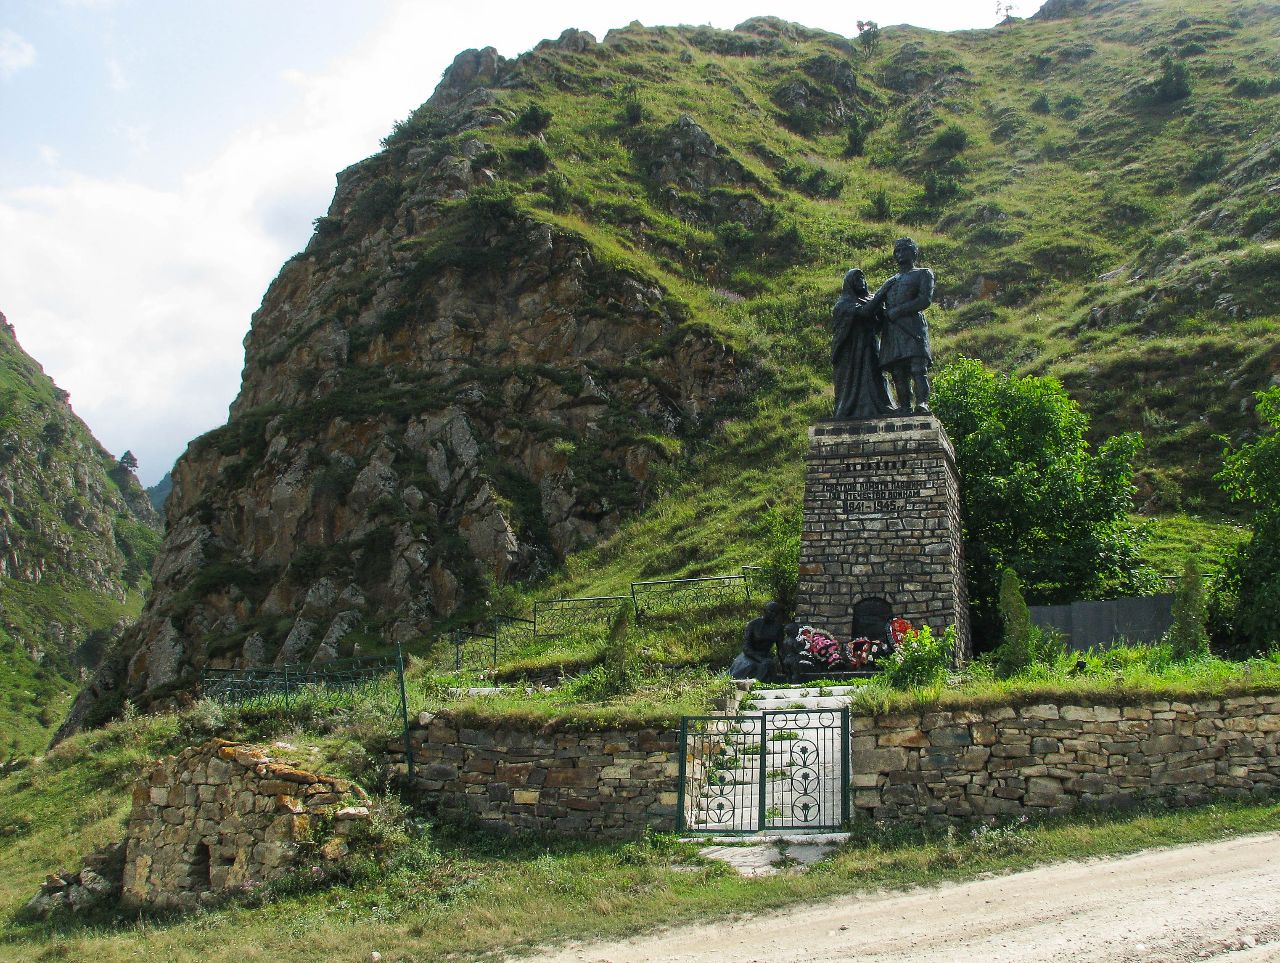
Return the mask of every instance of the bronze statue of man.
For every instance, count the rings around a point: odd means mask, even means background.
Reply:
[[[901,238],[895,243],[894,258],[900,272],[882,285],[872,299],[871,309],[883,311],[884,322],[879,347],[879,367],[892,378],[898,411],[904,413],[927,411],[931,389],[928,372],[933,361],[928,326],[924,312],[933,302],[935,283],[934,275],[929,269],[916,267],[920,248],[911,238]]]

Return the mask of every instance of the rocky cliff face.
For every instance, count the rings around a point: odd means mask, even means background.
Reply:
[[[120,631],[128,596],[141,590],[159,539],[160,521],[135,477],[100,446],[68,404],[68,397],[18,345],[13,327],[0,314],[0,691],[13,689],[0,721],[20,730],[49,706],[42,703],[69,681],[77,667],[95,667],[105,638]]]
[[[174,469],[166,539],[154,569],[154,591],[142,618],[77,706],[71,725],[104,712],[126,695],[149,704],[189,685],[200,666],[248,666],[332,659],[360,643],[419,639],[465,603],[483,599],[488,583],[536,575],[569,552],[605,536],[647,499],[667,460],[706,427],[719,402],[742,390],[734,353],[713,337],[686,324],[688,311],[654,278],[599,248],[572,226],[533,216],[505,188],[486,129],[517,120],[484,84],[518,82],[519,68],[485,50],[461,55],[415,123],[414,135],[393,134],[385,151],[340,173],[333,202],[307,249],[284,266],[252,320],[241,389],[226,427],[196,440]]]
[[[159,529],[160,521],[134,476],[100,446],[68,404],[68,395],[56,387],[19,345],[13,328],[0,314],[0,506],[0,576],[33,584],[52,576],[75,579],[96,593],[123,600],[129,587],[136,588],[149,560],[136,558],[129,528]]]

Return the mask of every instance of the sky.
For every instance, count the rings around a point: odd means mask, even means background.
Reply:
[[[239,387],[244,335],[268,285],[285,260],[305,246],[315,218],[326,213],[338,171],[379,150],[379,139],[428,96],[458,51],[490,45],[510,58],[571,26],[603,34],[636,18],[647,25],[689,23],[728,28],[755,15],[774,15],[851,36],[859,18],[889,25],[903,20],[937,30],[988,28],[1000,19],[995,0],[867,0],[859,3],[686,0],[488,2],[480,9],[464,3],[414,0],[0,0],[0,108],[5,149],[0,154],[0,306],[27,352],[71,395],[72,405],[110,452],[134,451],[144,484],[157,482],[194,437],[223,423]],[[1041,0],[1014,2],[1017,15],[1033,14]]]

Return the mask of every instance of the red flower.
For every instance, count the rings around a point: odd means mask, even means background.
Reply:
[[[907,633],[913,630],[913,626],[908,620],[899,617],[893,619],[890,623],[890,629],[891,635],[895,644],[900,644]]]

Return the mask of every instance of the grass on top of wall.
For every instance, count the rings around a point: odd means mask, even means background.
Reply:
[[[1136,645],[1062,655],[1049,665],[1038,665],[1007,679],[999,679],[985,664],[977,663],[934,684],[895,691],[879,678],[864,684],[854,693],[852,707],[855,714],[880,714],[905,711],[981,709],[1046,703],[1080,705],[1134,705],[1151,700],[1182,701],[1238,697],[1262,693],[1280,693],[1280,652],[1238,663],[1210,656],[1181,663],[1173,661],[1166,645]]]

